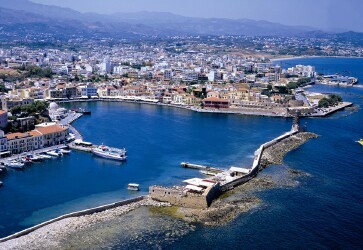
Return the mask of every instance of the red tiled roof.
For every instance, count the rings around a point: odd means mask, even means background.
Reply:
[[[228,102],[228,100],[223,99],[215,97],[211,97],[203,99],[203,101],[207,101],[220,102]]]
[[[49,134],[53,133],[62,132],[66,130],[66,128],[64,128],[58,125],[49,125],[51,126],[41,127],[37,127],[35,130],[39,132],[44,135],[45,134]]]
[[[32,136],[28,133],[22,133],[18,132],[16,133],[12,133],[5,135],[9,141],[10,140],[17,138],[24,138],[30,136]]]

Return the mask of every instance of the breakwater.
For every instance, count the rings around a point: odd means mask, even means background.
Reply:
[[[63,215],[53,219],[47,221],[27,229],[21,231],[6,237],[0,239],[0,243],[3,242],[11,240],[26,235],[39,229],[46,226],[65,219],[73,217],[77,217],[89,215],[102,212],[108,210],[122,206],[123,206],[138,202],[146,198],[144,197],[146,196],[140,196],[135,198],[134,198],[117,202],[97,207],[80,211],[75,212]]]

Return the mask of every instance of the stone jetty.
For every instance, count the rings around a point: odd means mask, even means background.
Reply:
[[[272,164],[282,164],[283,159],[286,154],[291,151],[297,148],[305,143],[310,139],[319,137],[315,134],[310,132],[298,132],[298,133],[292,136],[288,137],[277,143],[267,148],[263,151],[261,161],[259,166],[260,170],[260,171],[264,168]]]

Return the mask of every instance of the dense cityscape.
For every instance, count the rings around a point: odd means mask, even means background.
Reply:
[[[360,201],[359,148],[363,143],[358,123],[361,118],[362,84],[363,33],[337,28],[335,32],[302,25],[243,19],[188,17],[165,12],[149,12],[114,14],[79,12],[69,8],[43,4],[35,0],[14,0],[13,4],[0,0],[0,212],[0,249],[152,249],[201,247],[238,249],[242,240],[248,248],[352,248],[361,246],[359,226],[346,223],[345,213],[361,218]],[[345,228],[343,245],[331,235],[320,236],[332,228]],[[340,198],[350,187],[356,196]],[[260,234],[260,225],[265,225],[271,233]],[[240,238],[237,246],[233,241],[236,234],[249,236]],[[304,232],[302,239],[292,237],[290,231],[295,235]],[[330,212],[338,218],[326,219]],[[343,171],[349,178],[340,178]]]

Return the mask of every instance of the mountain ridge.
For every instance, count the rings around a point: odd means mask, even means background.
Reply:
[[[129,13],[121,12],[108,15],[104,14],[90,13],[82,13],[72,9],[35,3],[29,0],[0,0],[0,24],[4,28],[22,24],[27,24],[28,31],[32,32],[32,23],[44,27],[44,32],[52,33],[55,29],[59,33],[66,29],[70,28],[76,33],[92,34],[92,32],[98,32],[101,34],[113,36],[118,35],[132,36],[136,35],[143,36],[167,36],[190,35],[207,35],[218,36],[223,35],[272,36],[325,37],[339,37],[339,35],[333,35],[311,27],[301,26],[290,26],[263,20],[216,18],[208,18],[188,17],[167,12],[155,12],[145,11]],[[345,39],[352,37],[359,40],[363,33],[354,32],[354,34],[341,35]]]

